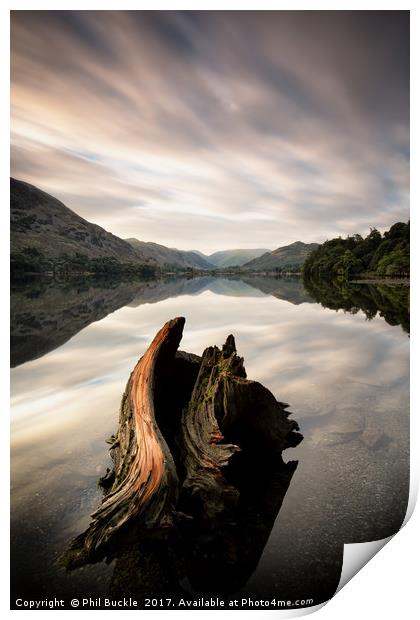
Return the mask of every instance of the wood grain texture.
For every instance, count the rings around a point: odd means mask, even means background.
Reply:
[[[174,356],[180,342],[185,319],[181,317],[167,322],[156,335],[146,352],[136,365],[129,379],[122,399],[118,433],[111,449],[115,465],[112,485],[102,504],[92,516],[92,521],[87,531],[75,539],[64,557],[64,563],[68,568],[94,560],[101,555],[110,539],[122,528],[135,518],[141,517],[142,526],[146,528],[169,525],[171,512],[177,501],[178,487],[178,479],[174,462],[172,456],[156,422],[155,415],[155,402],[160,370],[165,360]]]

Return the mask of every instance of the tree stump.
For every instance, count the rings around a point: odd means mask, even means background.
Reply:
[[[247,379],[242,359],[237,355],[234,337],[230,334],[221,350],[215,346],[207,348],[201,357],[177,351],[186,319],[180,317],[167,322],[157,334],[146,352],[136,365],[128,381],[121,403],[118,432],[112,439],[111,454],[115,468],[101,479],[105,494],[102,504],[92,516],[92,521],[87,530],[72,542],[62,558],[62,563],[69,569],[124,553],[124,541],[150,547],[150,540],[162,538],[162,532],[176,532],[175,537],[187,537],[194,552],[183,564],[195,566],[192,557],[200,554],[200,545],[208,546],[209,539],[228,524],[240,522],[234,545],[239,546],[238,532],[245,536],[250,522],[255,530],[255,505],[259,514],[265,514],[265,526],[257,525],[258,548],[264,545],[281,504],[297,462],[283,463],[282,453],[285,448],[296,446],[302,439],[297,423],[289,419],[286,404],[278,402],[262,384]],[[257,487],[265,488],[264,479],[275,481],[279,490],[271,499]],[[248,555],[247,565],[253,565],[259,556],[259,551]],[[248,490],[256,485],[257,491]]]

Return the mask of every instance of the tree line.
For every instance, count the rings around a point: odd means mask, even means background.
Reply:
[[[362,275],[366,276],[409,277],[410,273],[410,223],[397,222],[387,231],[383,235],[375,228],[371,228],[369,233],[364,239],[359,233],[345,238],[340,237],[328,240],[308,256],[303,267],[303,273],[305,277],[314,278],[332,278],[337,277],[347,279]]]
[[[81,253],[70,255],[63,254],[61,257],[51,258],[44,255],[37,248],[24,248],[22,251],[11,253],[11,275],[12,279],[28,274],[35,274],[50,273],[56,276],[67,276],[85,274],[91,274],[96,276],[135,277],[148,278],[157,276],[157,267],[141,263],[122,262],[113,257],[99,257],[91,258]]]

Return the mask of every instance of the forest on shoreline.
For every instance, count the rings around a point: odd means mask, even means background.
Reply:
[[[371,228],[370,233],[364,238],[359,234],[327,240],[308,256],[303,266],[303,274],[305,278],[325,279],[336,278],[350,279],[356,276],[381,277],[410,277],[410,223],[397,222],[387,231],[383,235],[375,228]]]

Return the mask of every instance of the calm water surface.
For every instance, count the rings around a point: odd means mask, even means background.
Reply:
[[[285,458],[300,461],[255,572],[241,591],[245,596],[312,597],[316,603],[332,596],[340,578],[343,543],[369,541],[395,534],[404,518],[408,495],[409,469],[408,439],[409,338],[400,325],[390,325],[379,313],[368,322],[364,314],[324,308],[307,293],[300,281],[236,280],[209,278],[163,282],[118,284],[108,288],[96,285],[28,287],[15,291],[12,300],[12,431],[12,597],[106,595],[114,567],[101,562],[67,574],[56,562],[70,540],[86,528],[102,497],[96,481],[110,463],[105,439],[117,429],[119,402],[131,370],[163,323],[176,316],[187,317],[181,349],[200,355],[208,345],[222,345],[229,333],[235,334],[238,352],[244,358],[248,376],[266,385],[279,400],[290,403],[294,418],[299,424],[305,440],[296,448],[285,451]]]

